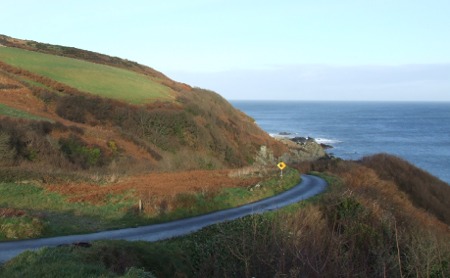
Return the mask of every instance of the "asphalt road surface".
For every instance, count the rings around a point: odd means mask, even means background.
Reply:
[[[289,190],[275,196],[242,206],[190,218],[183,219],[170,222],[139,227],[99,232],[88,234],[63,236],[48,238],[14,241],[0,243],[0,263],[5,262],[27,250],[34,250],[44,247],[48,247],[81,242],[88,242],[98,240],[106,240],[157,241],[188,234],[210,225],[222,222],[233,220],[245,216],[273,210],[307,199],[324,191],[328,184],[322,179],[318,177],[309,175],[302,175],[302,182]]]

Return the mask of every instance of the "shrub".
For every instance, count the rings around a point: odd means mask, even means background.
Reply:
[[[14,157],[15,153],[10,144],[10,137],[6,132],[2,131],[0,131],[0,163],[5,164],[7,164],[11,162]]]
[[[33,86],[32,89],[34,97],[35,96],[41,100],[46,104],[49,104],[58,100],[59,96],[55,93],[45,89]]]
[[[84,96],[74,95],[70,95],[59,98],[56,108],[56,113],[61,117],[75,122],[82,123],[86,123],[86,99]]]
[[[101,149],[97,146],[88,146],[81,138],[74,135],[72,135],[67,138],[62,138],[58,141],[61,147],[61,150],[72,163],[81,167],[85,169],[89,168],[93,166],[100,166],[105,161],[102,161],[102,153]]]
[[[20,87],[20,86],[13,84],[4,84],[0,83],[0,90],[5,89],[3,90],[8,90],[19,89]]]

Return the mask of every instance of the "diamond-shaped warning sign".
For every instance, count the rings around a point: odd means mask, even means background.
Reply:
[[[279,162],[277,165],[280,170],[284,170],[282,169],[286,168],[287,165],[283,162]]]

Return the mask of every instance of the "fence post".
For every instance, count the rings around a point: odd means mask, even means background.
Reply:
[[[138,203],[139,208],[139,212],[141,212],[143,209],[142,201],[143,200],[139,199],[139,205]]]

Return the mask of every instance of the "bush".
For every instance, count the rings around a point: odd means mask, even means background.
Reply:
[[[85,169],[95,166],[102,166],[105,162],[105,158],[99,146],[88,146],[81,138],[74,135],[72,135],[67,138],[62,138],[58,141],[61,147],[61,150],[72,163],[81,167]]]
[[[46,104],[49,104],[58,100],[59,98],[59,96],[55,93],[45,89],[33,86],[32,89],[34,97],[35,96],[41,100]]]
[[[70,95],[59,98],[56,109],[56,113],[61,117],[74,122],[82,123],[86,123],[86,108],[87,110],[86,103],[87,105],[86,97],[82,96],[74,95]]]
[[[62,124],[56,124],[46,121],[34,121],[19,119],[4,118],[0,120],[0,131],[2,142],[0,147],[5,150],[4,154],[11,158],[11,153],[13,153],[13,163],[18,164],[23,160],[44,162],[46,163],[59,161],[59,149],[54,147],[52,144],[52,140],[47,137],[53,130],[53,129]]]
[[[0,163],[3,164],[8,164],[13,160],[15,153],[10,144],[10,137],[6,132],[0,131]]]

